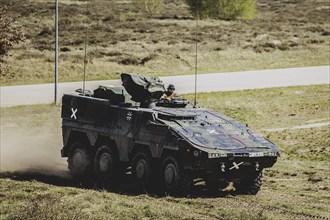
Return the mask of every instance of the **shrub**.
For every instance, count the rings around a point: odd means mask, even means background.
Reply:
[[[164,0],[133,0],[133,2],[134,6],[145,14],[150,15],[158,14],[159,13],[163,10],[164,4]]]
[[[214,18],[226,20],[233,20],[239,18],[246,19],[250,19],[254,17],[255,13],[255,8],[256,0],[186,0],[187,4],[189,5],[190,9],[194,16],[196,16],[197,4],[198,1],[198,9],[199,17],[203,19],[204,18]]]

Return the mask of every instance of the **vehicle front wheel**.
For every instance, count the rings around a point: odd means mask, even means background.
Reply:
[[[193,185],[193,181],[192,180],[188,175],[184,174],[182,170],[180,169],[178,160],[174,157],[172,156],[169,156],[165,157],[162,163],[161,170],[161,176],[163,188],[165,192],[170,194],[173,195],[180,195],[184,196],[188,195]]]

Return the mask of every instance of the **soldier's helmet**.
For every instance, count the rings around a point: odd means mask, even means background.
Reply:
[[[174,85],[172,84],[170,84],[167,89],[169,91],[174,91],[175,89]]]

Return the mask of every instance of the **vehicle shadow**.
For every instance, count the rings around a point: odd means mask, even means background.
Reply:
[[[56,173],[50,173],[42,172],[34,170],[25,171],[3,172],[0,173],[0,178],[8,178],[17,181],[36,181],[47,184],[55,186],[59,186],[79,188],[86,189],[101,190],[105,190],[109,192],[127,195],[131,196],[135,196],[147,193],[149,196],[156,197],[164,197],[169,196],[160,190],[160,187],[154,187],[150,189],[141,189],[134,183],[133,179],[130,174],[126,174],[116,178],[111,184],[103,185],[98,183],[94,181],[85,181],[87,180],[80,181],[73,179],[68,171],[64,171]],[[193,186],[188,198],[214,198],[232,196],[236,195],[233,191],[226,192],[220,191],[217,193],[212,193],[208,192],[204,184],[197,183]],[[90,180],[95,180],[95,178],[91,176]],[[177,197],[182,197],[180,196],[174,196]]]

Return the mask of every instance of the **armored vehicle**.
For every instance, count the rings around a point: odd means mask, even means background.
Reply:
[[[161,97],[165,91],[164,84],[157,78],[144,77],[138,74],[122,74],[121,76],[124,87],[101,86],[92,93],[85,93],[74,95],[64,95],[62,99],[62,115],[63,146],[61,153],[62,157],[68,157],[68,167],[73,176],[78,179],[95,178],[99,182],[106,184],[114,180],[118,174],[130,171],[135,183],[144,188],[155,186],[160,186],[163,191],[172,194],[179,194],[186,195],[194,184],[194,180],[198,179],[204,181],[208,190],[216,192],[225,187],[231,182],[239,193],[256,194],[260,189],[262,181],[263,169],[272,167],[278,156],[278,149],[275,144],[253,132],[246,126],[224,115],[211,110],[189,106],[186,100],[176,100],[172,103],[162,102]]]

